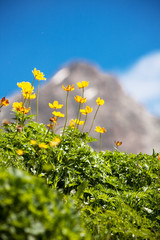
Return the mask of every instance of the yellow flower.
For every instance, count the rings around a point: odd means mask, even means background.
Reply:
[[[30,140],[30,144],[34,146],[35,145],[37,144],[36,140]]]
[[[44,143],[40,143],[39,145],[38,143],[39,148],[46,149],[48,148],[48,145]]]
[[[122,145],[122,142],[120,141],[114,141],[115,145],[118,146]]]
[[[9,100],[7,99],[4,98],[6,97],[3,97],[0,102],[0,107],[4,106],[8,106],[9,104]]]
[[[99,96],[96,101],[97,103],[97,105],[103,105],[104,104],[104,100],[99,98]]]
[[[80,121],[77,119],[74,120],[75,124],[79,125],[83,125],[84,123],[84,121]]]
[[[75,123],[74,119],[71,119],[70,122],[70,127],[74,128],[75,127]]]
[[[64,117],[64,113],[63,115],[61,112],[57,112],[55,111],[51,113],[57,117]]]
[[[43,77],[45,76],[42,71],[41,73],[40,70],[36,70],[36,69],[35,67],[33,72],[32,70],[32,72],[34,76],[37,80],[45,80],[47,79]]]
[[[22,93],[23,97],[26,99],[35,99],[36,97],[35,92],[34,94],[30,94]]]
[[[63,107],[63,104],[59,104],[58,101],[54,101],[53,104],[49,103],[49,106],[50,108],[59,109]]]
[[[89,82],[85,81],[82,81],[82,83],[80,82],[77,83],[77,85],[79,88],[80,89],[88,86]]]
[[[32,108],[28,107],[30,108],[23,107],[23,103],[22,102],[18,103],[20,102],[14,102],[13,105],[14,110],[20,113],[27,114],[30,110]]]
[[[78,96],[74,97],[76,101],[76,102],[81,103],[85,103],[86,102],[86,98],[81,98],[83,97],[76,95]]]
[[[53,147],[59,145],[59,144],[61,141],[61,139],[57,137],[54,137],[52,141],[49,142],[51,143],[49,143],[51,147]]]
[[[36,97],[35,93],[34,95],[33,93],[32,95],[34,88],[31,84],[30,82],[20,82],[22,83],[17,83],[17,86],[23,90],[21,91],[24,98],[27,99],[35,99]]]
[[[95,131],[100,133],[104,133],[108,131],[103,127],[102,129],[100,126],[96,126]]]
[[[80,111],[83,115],[87,115],[87,114],[92,112],[93,110],[93,108],[91,108],[88,106],[86,106],[86,109],[81,109]]]
[[[22,156],[24,153],[22,149],[19,149],[15,152],[20,156]]]
[[[65,88],[63,84],[62,88],[66,91],[73,91],[74,90],[73,83],[71,87],[71,85],[69,85],[66,87]]]

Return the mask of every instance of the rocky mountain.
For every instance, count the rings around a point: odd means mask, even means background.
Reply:
[[[52,109],[49,108],[48,103],[53,103],[54,99],[65,105],[66,92],[61,88],[63,83],[65,87],[70,84],[74,84],[75,90],[71,92],[70,91],[68,104],[69,108],[69,120],[72,118],[76,118],[78,109],[78,103],[75,103],[74,96],[81,95],[81,91],[77,86],[76,82],[89,81],[89,86],[85,90],[85,97],[87,97],[87,105],[93,107],[93,112],[89,114],[85,128],[85,131],[88,131],[97,107],[96,102],[97,97],[104,98],[105,104],[100,108],[92,130],[90,135],[97,138],[100,136],[94,132],[95,126],[105,127],[108,133],[104,133],[102,137],[102,150],[114,150],[114,141],[117,140],[124,142],[120,148],[121,151],[136,153],[141,152],[151,154],[153,149],[160,152],[160,135],[158,130],[160,129],[160,119],[151,115],[147,110],[124,92],[121,86],[115,77],[101,71],[95,66],[83,62],[79,62],[68,65],[61,69],[40,89],[39,102],[39,122],[48,123],[49,119],[52,115]],[[18,96],[17,94],[10,99],[10,109],[9,107],[2,109],[1,116],[1,120],[5,118],[10,118],[9,113],[13,101],[17,100]],[[92,147],[97,148],[99,143],[93,141]],[[32,111],[35,111],[36,107],[35,101],[32,105]],[[64,125],[64,118],[59,123],[59,127]],[[65,112],[65,106],[64,106],[61,112]]]

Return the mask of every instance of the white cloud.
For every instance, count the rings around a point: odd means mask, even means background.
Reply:
[[[57,86],[59,84],[70,75],[70,72],[68,68],[64,68],[60,70],[51,78],[51,81],[54,81],[55,85],[57,82]]]
[[[119,79],[127,93],[129,94],[141,103],[142,103],[150,108],[149,110],[157,115],[160,115],[160,102],[154,101],[153,100],[159,99],[160,93],[160,51],[153,53],[145,56],[138,60],[134,65],[130,67],[127,71],[119,73],[118,76]],[[159,109],[158,111],[158,107],[159,105]]]

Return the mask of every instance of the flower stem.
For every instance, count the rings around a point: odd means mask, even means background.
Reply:
[[[99,152],[101,152],[102,140],[102,134],[100,133],[99,146]]]
[[[87,118],[87,113],[85,119],[82,130],[81,129],[81,134],[83,132],[85,124],[86,124]]]
[[[92,128],[97,114],[100,106],[99,104],[98,106],[94,116],[91,126],[89,130],[88,135],[90,134]]]
[[[37,110],[36,119],[36,123],[38,120],[38,105],[39,91],[39,81],[38,81],[37,93],[36,106]]]
[[[68,118],[68,98],[69,92],[67,90],[66,103],[66,116],[65,123],[63,131],[63,136],[64,134],[64,133],[66,126]]]

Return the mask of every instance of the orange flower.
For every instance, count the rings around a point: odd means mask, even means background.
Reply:
[[[104,104],[104,100],[99,98],[99,96],[96,101],[97,102],[97,106],[98,104],[99,106]]]
[[[81,98],[83,97],[76,95],[78,96],[74,97],[76,101],[76,102],[81,103],[85,103],[86,102],[86,98]]]
[[[115,145],[118,146],[122,145],[122,141],[114,141]]]
[[[9,100],[7,99],[4,98],[6,97],[3,97],[0,102],[0,108],[3,106],[8,106],[9,104]]]
[[[63,107],[63,104],[59,104],[58,101],[54,101],[53,104],[49,103],[49,106],[50,108],[59,109]]]
[[[87,115],[87,114],[92,112],[93,110],[93,108],[91,108],[88,106],[86,106],[86,109],[81,109],[80,111],[83,115]]]
[[[85,81],[82,81],[82,83],[80,82],[77,83],[77,85],[79,88],[80,89],[88,86],[89,82]]]
[[[65,88],[63,84],[62,88],[66,91],[73,91],[74,90],[73,83],[71,87],[71,85],[69,85]]]
[[[56,124],[57,122],[57,117],[54,116],[50,118],[50,121]]]
[[[104,133],[108,131],[103,127],[102,129],[100,126],[96,126],[95,131],[100,133]]]

